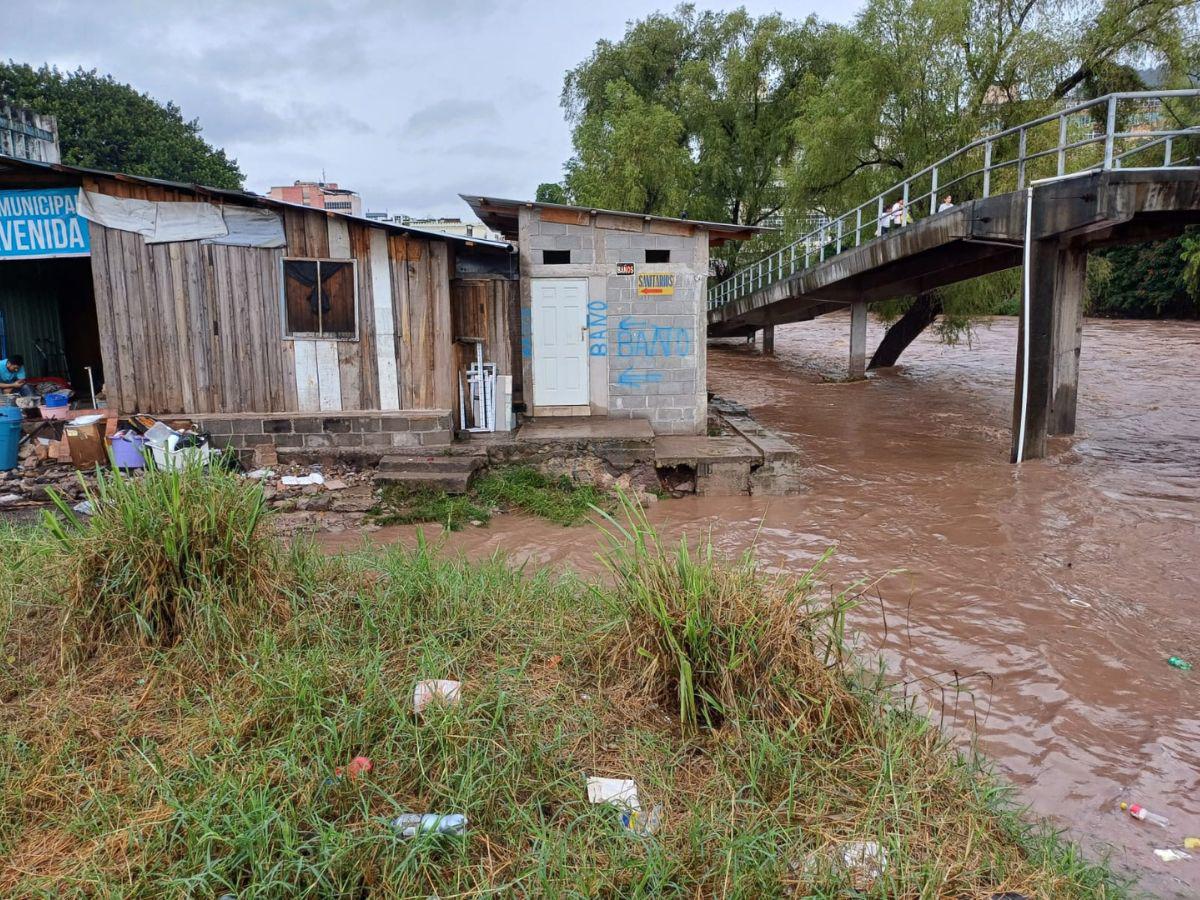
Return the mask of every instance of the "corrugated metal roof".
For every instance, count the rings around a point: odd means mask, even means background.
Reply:
[[[757,234],[776,230],[764,227],[653,215],[594,207],[569,205],[535,201],[526,201],[477,195],[459,194],[461,198],[470,206],[478,218],[490,227],[510,235],[515,232],[515,217],[506,216],[506,212],[514,213],[521,207],[555,209],[595,215],[611,215],[648,221],[668,222],[699,227],[725,239],[747,239]]]
[[[356,216],[332,210],[324,210],[274,199],[250,192],[166,180],[151,177],[21,159],[0,154],[0,169],[30,169],[40,171],[51,171],[74,176],[90,175],[110,178],[121,181],[153,185],[185,191],[200,196],[218,197],[231,202],[268,208],[289,208],[321,213],[392,231],[451,242],[466,246],[475,246],[513,253],[514,248],[509,242],[464,236],[418,228]]]

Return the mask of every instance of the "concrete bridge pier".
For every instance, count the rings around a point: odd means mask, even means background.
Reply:
[[[1039,240],[1031,247],[1029,281],[1031,312],[1027,323],[1023,310],[1018,334],[1017,371],[1015,386],[1011,458],[1012,462],[1045,457],[1047,435],[1066,435],[1075,433],[1083,302],[1086,284],[1087,251],[1084,247],[1052,240]],[[1029,342],[1028,393],[1024,387],[1026,328]]]
[[[766,324],[762,330],[762,343],[761,348],[763,355],[770,356],[775,356],[774,341],[774,324]]]
[[[863,301],[856,301],[851,304],[850,353],[849,360],[849,380],[859,380],[865,378],[866,364],[866,343],[867,303]]]

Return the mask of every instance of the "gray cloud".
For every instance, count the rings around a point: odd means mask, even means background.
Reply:
[[[401,130],[401,136],[409,138],[420,138],[435,137],[450,129],[482,128],[500,123],[500,114],[492,101],[451,98],[423,107],[410,115]]]

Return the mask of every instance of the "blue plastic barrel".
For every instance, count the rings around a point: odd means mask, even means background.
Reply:
[[[0,470],[11,470],[17,466],[19,445],[21,434],[22,410],[14,405],[0,405]]]

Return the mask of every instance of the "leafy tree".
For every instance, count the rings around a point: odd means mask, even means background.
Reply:
[[[1093,257],[1089,265],[1093,265],[1098,257],[1111,269],[1103,290],[1090,301],[1088,311],[1093,315],[1129,318],[1193,318],[1200,309],[1200,235],[1189,233],[1181,236],[1132,246],[1115,247],[1105,250]]]
[[[652,214],[679,215],[686,207],[692,180],[692,172],[681,119],[666,107],[640,97],[626,81],[618,80],[606,84],[604,106],[595,114],[587,117],[575,131],[576,156],[567,163],[566,180],[575,202],[587,205]]]
[[[11,61],[0,64],[0,98],[58,118],[62,158],[66,164],[231,189],[242,188],[244,177],[235,161],[202,139],[198,120],[185,120],[175,103],[162,104],[153,98],[113,79],[81,68],[67,74],[47,65],[37,69]]]
[[[794,159],[796,140],[792,126],[811,90],[824,78],[830,68],[823,27],[812,20],[798,25],[776,14],[755,18],[741,8],[730,12],[699,12],[688,3],[669,14],[656,13],[630,24],[620,42],[600,41],[589,58],[566,74],[562,102],[573,131],[575,154],[566,166],[566,188],[575,203],[753,225],[769,222],[779,215],[785,199],[783,171]],[[738,252],[735,244],[723,253]]]
[[[795,124],[797,162],[788,175],[789,204],[794,212],[844,210],[883,190],[984,133],[998,131],[1044,113],[1069,96],[1129,87],[1132,62],[1150,57],[1163,62],[1169,79],[1182,70],[1190,15],[1177,0],[919,0],[871,0],[852,27],[840,29],[830,38],[836,50],[833,70]],[[906,341],[885,341],[871,365],[891,365],[911,340],[943,312],[950,324],[965,328],[975,315],[992,311],[994,290],[940,290],[906,302],[914,315],[895,322]]]
[[[543,203],[568,204],[569,200],[564,184],[551,182],[546,182],[538,185],[535,195],[535,201]]]

